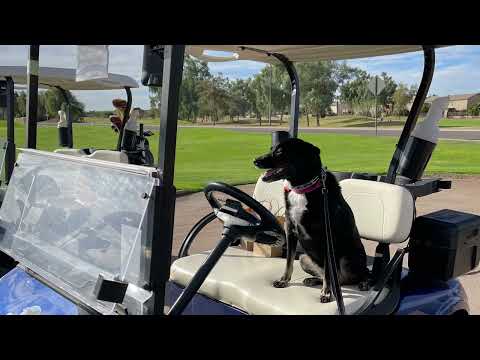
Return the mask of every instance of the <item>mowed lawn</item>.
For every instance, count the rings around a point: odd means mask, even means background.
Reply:
[[[230,130],[198,128],[180,128],[178,132],[175,182],[178,189],[191,190],[198,190],[211,181],[221,181],[235,185],[255,182],[261,172],[253,166],[252,161],[255,157],[269,150],[271,140],[269,134],[244,133]],[[330,170],[385,173],[392,155],[397,139],[392,137],[378,137],[336,134],[301,134],[300,137],[320,147],[323,162]],[[463,174],[480,174],[480,143],[470,142],[440,141],[427,169],[427,173],[444,174],[450,173]],[[95,126],[74,126],[74,147],[93,147],[99,149],[114,149],[117,137],[109,127]],[[51,151],[58,147],[58,136],[56,127],[39,127],[38,131],[37,148]],[[24,143],[24,126],[19,124],[16,128],[16,147],[22,147]],[[149,138],[153,154],[157,157],[158,141],[158,132]],[[0,138],[6,138],[5,124],[0,122]]]

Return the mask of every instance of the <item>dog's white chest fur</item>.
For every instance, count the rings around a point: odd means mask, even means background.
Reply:
[[[310,238],[305,229],[301,224],[302,217],[307,209],[308,200],[304,194],[298,194],[291,190],[288,195],[288,201],[290,206],[289,209],[289,216],[291,220],[292,224],[291,224],[297,231],[299,233],[306,238]]]

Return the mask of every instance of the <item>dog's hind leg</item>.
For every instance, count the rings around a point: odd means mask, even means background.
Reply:
[[[311,258],[307,255],[304,254],[299,257],[300,264],[303,270],[314,277],[304,279],[303,282],[304,285],[310,287],[321,285],[323,282],[324,272],[322,268],[315,264]]]
[[[368,270],[364,264],[361,258],[355,257],[349,257],[347,256],[340,259],[340,276],[339,280],[341,284],[348,285],[352,285],[357,284],[360,291],[369,291],[369,281]]]
[[[308,278],[303,281],[304,285],[309,286],[321,284],[323,285],[321,291],[320,301],[323,303],[327,303],[332,301],[332,294],[331,294],[329,281],[327,279],[326,274],[324,269],[318,265],[307,255],[302,255],[300,258],[300,263],[303,270],[309,274],[314,276],[314,278]]]

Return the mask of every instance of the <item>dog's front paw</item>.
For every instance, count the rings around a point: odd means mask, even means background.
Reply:
[[[277,280],[273,282],[273,286],[276,288],[284,288],[288,286],[288,282],[287,280],[279,279],[281,280]]]
[[[331,291],[322,289],[322,291],[320,297],[320,302],[323,303],[328,303],[332,301],[332,295]]]

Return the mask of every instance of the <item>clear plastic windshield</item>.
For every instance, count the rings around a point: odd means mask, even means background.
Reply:
[[[116,164],[110,166],[72,159],[70,157],[30,151],[19,155],[0,213],[0,249],[8,253],[18,261],[61,289],[103,313],[114,305],[96,300],[93,291],[99,274],[109,277],[117,277],[140,286],[143,282],[145,262],[143,254],[147,253],[147,214],[154,182],[151,172],[155,169],[136,172],[129,169],[124,170]]]

